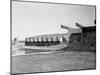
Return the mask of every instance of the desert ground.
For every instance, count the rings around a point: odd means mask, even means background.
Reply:
[[[52,52],[43,54],[32,54],[34,53],[23,55],[25,54],[20,55],[12,56],[12,74],[23,73],[33,73],[42,72],[46,72],[61,71],[81,70],[94,69],[96,68],[96,54],[92,52],[87,52],[71,51],[54,51],[56,52]]]

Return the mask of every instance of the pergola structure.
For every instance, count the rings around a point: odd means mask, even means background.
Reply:
[[[45,46],[56,45],[60,43],[64,42],[64,37],[59,37],[61,38],[55,37],[56,41],[55,39],[54,41],[52,36],[50,39],[49,41],[47,36],[46,38],[45,36],[45,41],[43,37],[39,38],[42,40],[39,40],[38,36],[37,38],[31,37],[27,38],[25,40],[25,45],[28,46]]]

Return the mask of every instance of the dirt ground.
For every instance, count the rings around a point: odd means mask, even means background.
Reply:
[[[46,54],[34,54],[26,55],[12,56],[12,72],[13,74],[18,73],[30,73],[41,72],[45,72],[58,71],[62,71],[75,70],[94,69],[96,68],[96,55],[94,53],[90,52],[85,52],[69,51],[70,52],[66,51],[64,52],[57,52]]]

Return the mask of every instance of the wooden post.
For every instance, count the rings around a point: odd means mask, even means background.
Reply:
[[[43,44],[43,38],[41,36],[41,41]]]
[[[37,38],[37,42],[39,42],[38,36]]]
[[[35,41],[34,36],[33,38],[33,44]]]
[[[58,44],[59,42],[59,41],[58,37],[56,37],[57,41]]]
[[[53,38],[51,36],[51,42],[53,42]]]
[[[48,42],[48,38],[46,36],[46,42]]]

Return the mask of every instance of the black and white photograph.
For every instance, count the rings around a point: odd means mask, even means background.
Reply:
[[[46,2],[30,1],[16,0],[12,0],[11,3],[11,74],[15,74],[13,75],[20,74],[25,74],[44,73],[54,72],[75,71],[88,70],[92,70],[96,69],[96,6],[94,5],[88,5],[74,4],[60,3]]]

